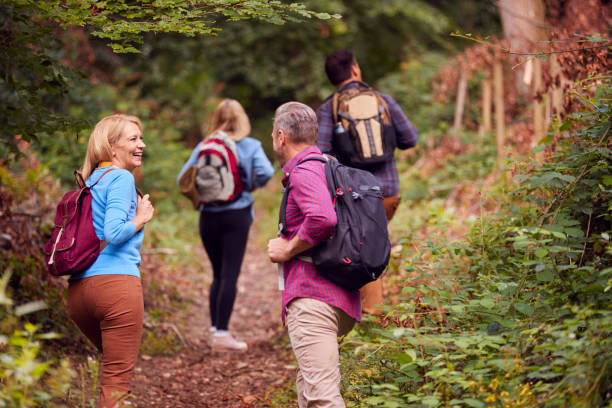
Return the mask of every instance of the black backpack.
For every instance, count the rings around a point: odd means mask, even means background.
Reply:
[[[384,210],[381,190],[375,177],[370,172],[345,166],[333,158],[315,157],[308,157],[297,164],[312,160],[325,162],[325,172],[327,184],[337,216],[337,224],[331,237],[310,250],[315,268],[323,277],[347,290],[356,291],[364,285],[377,279],[387,267],[390,256],[390,246],[386,215]],[[291,187],[289,180],[284,192],[279,215],[279,229],[286,234],[285,223],[288,194]]]

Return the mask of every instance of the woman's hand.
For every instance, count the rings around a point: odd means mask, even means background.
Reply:
[[[140,231],[143,226],[151,220],[154,214],[154,208],[151,203],[149,199],[149,194],[145,194],[143,197],[138,196],[137,208],[135,217],[130,221],[136,225],[136,231]]]

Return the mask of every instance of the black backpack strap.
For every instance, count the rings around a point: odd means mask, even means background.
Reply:
[[[279,215],[278,230],[279,234],[287,234],[286,225],[286,210],[288,197],[289,187],[288,185],[282,189],[283,194],[279,211]]]
[[[281,205],[279,211],[279,223],[278,225],[279,229],[279,233],[287,234],[286,225],[286,210],[288,198],[290,187],[290,178],[287,179],[287,185],[283,189],[283,196],[281,201]],[[307,161],[317,161],[325,163],[329,162],[325,157],[317,156],[309,157],[300,160],[296,165],[296,167],[301,164]],[[326,164],[326,179],[328,182],[328,189],[330,185],[328,177],[328,167]]]

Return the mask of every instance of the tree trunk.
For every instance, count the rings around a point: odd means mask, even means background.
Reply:
[[[560,67],[556,55],[552,54],[550,57],[550,72],[554,85],[551,92],[552,115],[560,116],[562,112],[563,104],[563,87],[562,89],[563,80]]]
[[[500,61],[496,61],[494,67],[494,93],[495,115],[496,130],[497,152],[498,164],[500,168],[503,163],[504,159],[505,129],[505,114],[503,92],[503,68]]]
[[[467,73],[464,71],[462,71],[460,77],[456,101],[454,121],[453,128],[456,133],[461,129],[463,120],[463,116],[466,99],[467,89]]]
[[[533,147],[537,146],[544,137],[546,132],[545,125],[545,115],[542,97],[538,98],[542,81],[542,61],[537,58],[534,61],[534,86],[533,90],[534,96],[534,103],[533,107],[534,111],[534,136],[532,141]],[[540,152],[535,155],[539,162],[542,162],[543,157],[543,153]]]
[[[504,35],[509,42],[512,52],[535,53],[542,45],[537,42],[547,40],[547,24],[545,20],[545,8],[543,0],[499,0],[498,5],[501,18]],[[529,86],[523,82],[524,68],[522,65],[515,72],[515,82],[517,89],[521,95],[526,96],[530,94]]]
[[[484,133],[491,131],[492,125],[491,115],[492,99],[492,86],[491,81],[488,77],[483,80],[482,85],[482,116],[481,123],[479,127],[479,136],[481,140],[484,139]]]

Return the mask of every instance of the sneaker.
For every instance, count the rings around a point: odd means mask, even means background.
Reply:
[[[238,341],[232,337],[232,336],[229,332],[221,333],[216,332],[212,337],[211,345],[212,349],[222,349],[231,350],[246,351],[248,347],[246,343],[241,341]]]
[[[212,344],[212,340],[214,336],[216,333],[216,327],[212,326],[211,326],[209,330],[208,337],[209,344]]]

